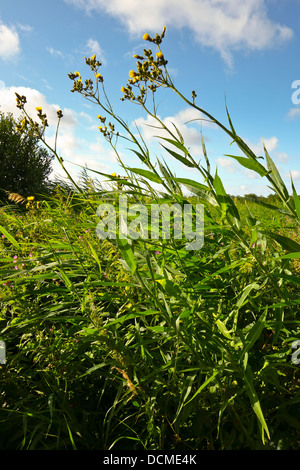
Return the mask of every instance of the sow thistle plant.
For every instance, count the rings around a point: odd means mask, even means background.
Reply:
[[[84,242],[66,220],[56,219],[57,230],[65,229],[64,239],[70,240],[66,252],[58,241],[48,238],[41,259],[51,257],[43,275],[28,271],[35,282],[43,281],[50,290],[47,294],[45,319],[38,314],[20,320],[20,326],[45,324],[48,319],[58,324],[56,345],[65,363],[64,382],[52,362],[53,375],[44,375],[52,395],[60,399],[60,405],[50,407],[52,427],[58,407],[65,420],[57,432],[64,430],[73,448],[92,441],[106,449],[127,447],[149,449],[241,449],[280,448],[288,433],[288,446],[299,449],[299,402],[298,367],[291,362],[292,344],[300,336],[298,278],[292,267],[293,260],[300,258],[300,245],[290,237],[270,230],[256,219],[250,208],[246,217],[241,215],[237,201],[228,194],[217,171],[213,175],[202,135],[204,165],[193,157],[176,125],[166,126],[157,113],[155,98],[158,91],[167,88],[225,133],[244,155],[227,155],[267,180],[278,201],[278,205],[255,201],[259,208],[281,217],[288,216],[299,228],[300,202],[293,183],[291,196],[265,146],[266,167],[237,134],[226,106],[229,126],[224,125],[197,104],[195,90],[188,99],[176,87],[167,69],[168,62],[162,49],[166,28],[152,38],[147,32],[142,38],[156,50],[145,48],[143,54],[134,56],[136,67],[130,70],[128,82],[121,87],[121,101],[128,100],[156,120],[158,130],[165,132],[160,138],[161,148],[169,160],[153,160],[138,128],[133,130],[114,110],[105,91],[104,79],[99,71],[101,64],[95,55],[84,59],[93,76],[85,80],[78,71],[68,74],[73,83],[72,90],[99,107],[98,130],[114,151],[124,176],[117,171],[109,175],[86,168],[106,178],[114,186],[87,194],[74,181],[74,187],[80,195],[83,208],[78,223],[90,228],[92,216],[102,202],[113,201],[117,210],[117,197],[122,194],[133,204],[141,203],[149,207],[154,203],[203,204],[205,212],[205,235],[203,249],[189,252],[185,248],[186,240],[126,238],[92,241],[91,232]],[[26,97],[16,95],[18,107],[24,111],[24,118],[18,127],[19,132],[33,132],[47,145],[44,133],[49,121],[41,108],[37,108],[37,122],[25,111]],[[143,167],[129,167],[120,157],[118,146],[120,138],[127,142]],[[170,158],[199,173],[200,180],[177,177],[170,168]],[[79,410],[66,408],[65,389],[82,392]],[[63,116],[59,109],[54,154],[73,182],[56,150],[59,123]],[[46,272],[55,269],[55,287],[48,283]],[[67,354],[61,346],[64,337],[74,346],[74,354],[68,345]],[[79,426],[80,413],[86,409],[86,424]],[[68,337],[67,328],[76,333],[76,343]],[[49,358],[41,346],[39,358]],[[101,386],[101,392],[91,391],[95,383]],[[85,393],[91,393],[92,399],[87,402]],[[90,381],[91,389],[87,391],[85,381]],[[100,403],[104,413],[92,403]],[[101,419],[101,431],[95,424]],[[153,189],[153,182],[161,189]],[[70,227],[71,237],[65,227]]]

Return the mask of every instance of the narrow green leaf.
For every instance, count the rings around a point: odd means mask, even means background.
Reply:
[[[226,192],[222,182],[219,176],[216,171],[213,183],[217,196],[218,201],[223,211],[227,211],[233,216],[234,220],[235,223],[238,228],[240,228],[240,217],[237,209],[235,205],[230,197]]]
[[[159,175],[156,174],[148,170],[141,169],[137,168],[131,168],[127,167],[127,170],[131,171],[133,173],[138,174],[153,182],[157,183],[161,183],[163,182]]]
[[[294,200],[296,212],[299,220],[300,220],[300,201],[294,186],[293,181],[291,176],[291,182],[293,194],[293,198]]]
[[[249,352],[249,351],[259,338],[263,329],[265,325],[267,314],[267,309],[265,309],[265,311],[255,323],[249,331],[245,339],[245,343],[240,356],[239,361],[243,358],[245,354]]]
[[[228,206],[227,199],[227,194],[225,190],[222,182],[216,170],[215,176],[213,182],[214,186],[217,196],[218,201],[224,211],[226,211],[226,210]]]
[[[188,151],[187,149],[182,143],[178,142],[178,141],[163,137],[159,136],[155,136],[158,138],[166,141],[170,143],[176,147],[180,150],[186,155],[190,153]]]
[[[274,188],[281,197],[282,198],[287,202],[289,200],[289,196],[288,191],[278,171],[276,166],[267,151],[264,144],[264,150],[266,158],[268,170],[270,171],[272,180],[274,187]]]
[[[222,369],[221,368],[219,369],[214,371],[212,375],[200,386],[196,392],[189,401],[186,402],[184,406],[185,406],[193,400],[208,384],[220,373]]]
[[[293,259],[300,258],[300,252],[295,252],[293,253],[289,253],[285,255],[281,256],[277,258],[273,258],[274,260],[283,259]]]
[[[18,243],[15,239],[4,227],[0,225],[0,230],[3,234],[17,249],[21,249],[20,245]]]
[[[260,233],[263,233],[269,236],[279,243],[283,248],[291,253],[300,252],[300,244],[299,244],[293,240],[287,237],[267,231],[263,231]]]
[[[247,286],[246,287],[243,292],[236,304],[236,307],[239,308],[241,307],[246,299],[250,293],[252,289],[254,289],[258,290],[260,287],[258,284],[254,283],[251,284]]]
[[[223,322],[220,322],[222,321],[218,319],[216,322],[216,324],[219,330],[222,334],[224,336],[228,339],[232,340],[231,334],[230,333]]]
[[[180,155],[176,152],[168,148],[161,144],[162,147],[168,152],[176,159],[185,165],[191,168],[193,168],[195,165],[186,158]]]
[[[73,284],[72,282],[66,274],[62,269],[58,268],[58,270],[62,279],[64,282],[67,288],[71,290],[73,286]]]
[[[134,253],[130,245],[129,244],[127,239],[123,239],[118,236],[117,235],[116,240],[119,248],[123,256],[125,261],[127,264],[132,274],[136,272],[137,267],[135,258]]]
[[[208,187],[204,185],[193,180],[191,180],[187,178],[179,178],[175,177],[174,179],[175,181],[185,185],[193,188],[198,189],[201,191],[207,191],[211,192],[211,189]]]
[[[262,427],[262,439],[263,443],[265,443],[264,434],[265,431],[267,435],[270,440],[270,436],[268,428],[261,408],[260,402],[257,395],[253,384],[252,373],[252,372],[248,365],[246,372],[245,370],[244,374],[244,378],[247,385],[246,390],[250,399],[251,404],[254,411]]]
[[[149,160],[149,155],[144,155],[139,152],[138,151],[134,149],[130,149],[131,151],[135,153],[142,162],[145,163]]]
[[[261,165],[257,160],[249,159],[251,158],[237,156],[225,154],[225,156],[227,156],[233,158],[239,162],[242,166],[253,171],[254,171],[259,174],[263,177],[267,175],[269,172],[265,169],[263,165]]]

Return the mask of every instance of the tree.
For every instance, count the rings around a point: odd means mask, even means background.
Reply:
[[[52,163],[53,155],[49,153],[46,149],[38,145],[38,139],[34,136],[25,135],[20,135],[16,128],[17,122],[10,113],[6,115],[0,112],[0,189],[2,199],[6,191],[17,193],[25,197],[40,194],[48,193],[49,183],[48,177],[52,171]]]

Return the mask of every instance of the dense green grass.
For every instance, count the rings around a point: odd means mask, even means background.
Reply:
[[[100,98],[98,66],[95,58],[85,60],[94,74],[96,89],[87,81],[85,88],[74,74],[70,74],[76,91],[98,104],[131,141],[143,168],[128,168],[119,162],[128,179],[106,174],[111,183],[110,189],[76,186],[71,194],[60,192],[37,207],[33,201],[25,213],[16,206],[3,207],[0,214],[1,246],[1,300],[0,339],[6,342],[7,362],[0,368],[0,449],[145,449],[149,450],[256,449],[299,449],[299,365],[292,361],[292,343],[300,339],[299,304],[300,202],[293,185],[291,196],[266,150],[264,166],[236,134],[229,116],[229,130],[206,112],[208,117],[234,140],[245,157],[235,157],[241,164],[263,176],[275,194],[274,200],[253,201],[229,197],[218,174],[212,175],[204,143],[203,148],[206,167],[195,162],[177,129],[165,129],[153,109],[152,114],[170,138],[163,141],[169,156],[198,171],[200,181],[175,178],[165,163],[151,161],[148,149],[130,130],[125,122],[115,115],[105,94],[105,105]],[[123,240],[119,239],[101,240],[96,236],[97,208],[103,200],[117,203],[119,194],[128,194],[129,202],[149,205],[154,202],[203,203],[205,211],[205,238],[202,250],[186,251],[185,240]],[[197,108],[194,94],[191,102],[179,93],[168,75],[164,58],[160,54],[156,61],[147,53],[142,66],[138,65],[137,78],[124,89],[124,97],[140,104],[149,113],[142,90],[151,78],[151,85],[166,86],[177,93],[190,105]],[[118,154],[113,124],[102,133]],[[27,115],[27,131],[40,132],[35,122]],[[153,190],[151,182],[161,183],[163,191]],[[160,49],[161,35],[152,40]],[[133,87],[137,87],[138,97],[133,96]],[[187,197],[187,188],[195,195]],[[39,137],[44,140],[44,128]]]

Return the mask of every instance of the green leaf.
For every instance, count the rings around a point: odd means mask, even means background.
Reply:
[[[161,183],[163,182],[159,175],[156,174],[148,170],[141,169],[137,168],[131,168],[127,167],[126,169],[132,172],[133,173],[138,174],[153,182],[157,183]]]
[[[300,252],[300,244],[299,244],[293,240],[287,237],[267,231],[263,231],[260,233],[263,233],[269,236],[279,243],[283,248],[291,253]]]
[[[293,181],[291,176],[291,182],[293,194],[293,198],[294,200],[296,212],[299,220],[300,220],[300,201],[294,186]]]
[[[232,340],[231,334],[230,333],[223,322],[220,322],[222,321],[218,319],[216,322],[216,324],[219,330],[222,334],[224,336],[228,339]]]
[[[226,211],[227,207],[228,207],[228,203],[227,201],[228,197],[223,185],[223,184],[216,170],[215,176],[213,182],[214,187],[216,192],[218,201],[224,211]]]
[[[158,138],[166,141],[170,143],[176,147],[180,150],[186,155],[190,154],[189,153],[185,146],[181,143],[175,140],[174,140],[167,138],[159,136],[155,136]]]
[[[154,310],[148,309],[148,310],[140,312],[136,312],[125,314],[109,322],[105,325],[105,328],[109,328],[111,325],[118,324],[122,324],[127,321],[131,319],[140,317],[142,318],[149,315],[156,315],[160,313],[158,310]]]
[[[127,239],[120,238],[118,235],[116,238],[116,240],[119,248],[124,258],[124,259],[133,275],[136,271],[137,267],[135,258],[134,253]]]
[[[185,165],[191,168],[195,167],[194,163],[191,162],[186,158],[180,155],[176,152],[168,148],[161,144],[162,147],[168,152],[176,159]]]
[[[191,187],[197,189],[201,191],[210,191],[212,190],[208,187],[204,185],[193,180],[192,180],[185,178],[179,178],[175,177],[174,180],[186,186],[187,187]]]
[[[215,177],[214,178],[213,183],[217,196],[218,201],[221,207],[224,212],[227,211],[233,216],[235,223],[238,228],[240,228],[240,217],[237,209],[229,195],[226,192],[222,182],[216,171]]]
[[[225,154],[225,156],[227,156],[233,158],[239,162],[242,166],[253,171],[254,171],[259,174],[263,177],[267,175],[269,172],[265,169],[263,165],[262,165],[256,160],[251,159],[247,157],[243,157]]]
[[[285,255],[281,256],[277,258],[273,258],[274,260],[283,259],[295,259],[300,258],[300,252],[295,252],[293,253],[289,253]]]
[[[281,198],[285,200],[287,202],[289,199],[289,195],[286,187],[278,171],[276,166],[267,151],[264,144],[264,150],[266,158],[267,164],[267,166],[271,174],[271,176],[274,187],[279,195],[281,195]]]
[[[135,153],[142,162],[145,163],[149,160],[149,155],[144,155],[134,149],[128,149]]]
[[[222,369],[221,368],[219,369],[214,371],[212,375],[206,380],[204,382],[198,389],[196,392],[189,401],[186,402],[184,406],[185,406],[193,400],[208,384],[220,373]]]
[[[265,309],[265,311],[255,323],[249,331],[245,339],[245,343],[239,359],[239,361],[245,356],[259,338],[263,329],[264,328],[267,315],[267,309]]]
[[[4,227],[0,225],[0,229],[3,234],[17,249],[21,249],[20,245],[18,243],[15,239]]]
[[[254,411],[261,425],[262,429],[261,431],[263,444],[264,443],[265,443],[264,433],[265,431],[267,435],[270,440],[270,436],[268,428],[261,408],[260,402],[256,393],[253,383],[252,375],[253,375],[252,371],[249,366],[248,366],[245,372],[244,373],[244,377],[246,384],[247,385],[246,390],[250,399],[251,404]]]
[[[236,304],[236,307],[239,308],[241,307],[246,299],[250,293],[252,289],[256,289],[257,290],[261,287],[257,284],[255,283],[251,283],[253,284],[250,284],[244,289],[242,294]]]

